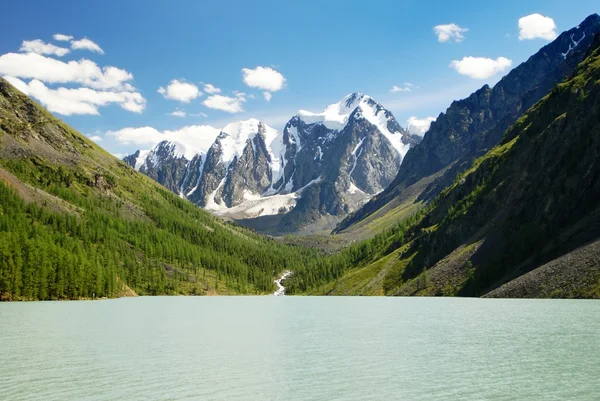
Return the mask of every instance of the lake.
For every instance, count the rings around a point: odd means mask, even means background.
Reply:
[[[498,300],[435,298],[268,297],[146,297],[96,301],[0,303],[0,400],[387,400],[598,400],[600,392],[600,302],[571,300]]]

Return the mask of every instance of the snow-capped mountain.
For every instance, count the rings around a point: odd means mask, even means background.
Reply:
[[[262,216],[284,214],[278,232],[285,228],[289,231],[328,214],[341,218],[387,186],[394,178],[407,151],[420,141],[420,137],[409,133],[400,126],[391,113],[369,96],[354,92],[326,108],[320,114],[302,110],[288,121],[281,133],[256,119],[233,123],[225,126],[209,149],[197,149],[178,142],[163,141],[149,151],[138,151],[124,159],[129,165],[151,177],[171,190],[214,213],[235,218],[252,218]]]

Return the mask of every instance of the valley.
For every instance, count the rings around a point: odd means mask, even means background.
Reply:
[[[598,238],[598,141],[600,18],[596,13],[562,34],[514,69],[492,87],[485,85],[465,99],[454,101],[423,135],[401,127],[392,113],[370,96],[355,91],[318,113],[301,110],[279,131],[252,117],[214,130],[214,141],[189,143],[167,139],[119,160],[57,118],[0,77],[0,294],[1,300],[86,299],[140,295],[218,295],[257,294],[450,296],[600,298]]]

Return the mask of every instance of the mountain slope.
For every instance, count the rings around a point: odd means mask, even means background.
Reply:
[[[420,141],[419,137],[401,128],[391,113],[369,96],[354,92],[319,113],[301,111],[288,122],[281,133],[255,119],[230,124],[224,128],[211,147],[196,154],[184,154],[179,143],[162,142],[149,152],[138,152],[125,158],[127,163],[183,197],[216,214],[237,219],[258,230],[273,232],[292,231],[327,216],[338,220],[389,185],[395,176],[406,152]]]
[[[147,177],[133,170],[57,119],[9,84],[5,79],[0,80],[0,299],[51,299],[109,297],[130,294],[209,294],[264,293],[274,290],[273,278],[286,268],[292,269],[317,255],[312,251],[289,247],[254,234],[248,230],[225,223],[168,191]]]
[[[336,294],[440,295],[558,297],[600,297],[600,180],[600,51],[600,36],[596,36],[587,57],[566,81],[557,85],[550,93],[525,113],[506,133],[500,143],[474,162],[473,166],[461,175],[428,207],[394,228],[349,249],[330,261],[325,270],[300,272],[290,279],[289,290]],[[321,276],[336,280],[328,282],[314,279]]]
[[[594,14],[585,19],[580,25],[562,34],[504,77],[492,88],[486,85],[465,99],[455,102],[431,124],[421,143],[409,151],[397,176],[386,190],[376,196],[355,213],[347,218],[336,229],[339,233],[364,220],[373,220],[401,205],[406,208],[409,203],[420,202],[427,203],[436,197],[444,187],[452,183],[457,174],[467,169],[473,161],[499,142],[506,129],[525,111],[544,96],[555,85],[570,74],[585,56],[596,33],[600,32],[600,16]]]

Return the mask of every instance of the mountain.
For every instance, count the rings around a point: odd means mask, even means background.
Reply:
[[[369,240],[355,245],[328,259],[295,274],[286,285],[289,291],[328,294],[447,295],[505,297],[600,297],[600,160],[600,35],[596,35],[588,49],[588,54],[571,76],[554,87],[546,97],[532,107],[509,128],[495,147],[479,158],[448,187],[427,208]]]
[[[0,300],[94,298],[141,294],[264,294],[275,290],[273,279],[286,269],[294,269],[319,255],[314,251],[288,246],[255,234],[249,230],[224,222],[165,189],[154,181],[132,169],[56,118],[0,77]],[[198,163],[211,163],[211,153],[204,155],[181,144],[162,144],[144,157],[139,153],[128,161],[143,164],[148,173],[156,175],[175,191],[181,186],[179,162],[193,154]],[[191,170],[195,164],[185,163]]]
[[[175,193],[216,214],[242,220],[244,224],[260,230],[291,231],[327,216],[339,219],[391,184],[409,148],[419,143],[421,138],[403,129],[391,113],[369,96],[354,92],[319,113],[301,111],[287,122],[282,133],[255,119],[230,124],[225,127],[209,149],[195,149],[176,142],[163,141],[149,151],[139,151],[123,159],[126,163],[160,183]]]
[[[427,203],[436,197],[447,185],[451,184],[457,175],[471,166],[474,159],[482,155],[499,142],[504,132],[528,109],[545,95],[559,82],[571,74],[576,66],[583,60],[591,45],[595,34],[600,32],[600,16],[593,14],[576,27],[563,33],[505,76],[492,88],[485,85],[465,99],[456,101],[432,123],[422,142],[407,153],[401,169],[389,187],[372,199],[355,213],[348,217],[336,228],[336,232],[347,230],[354,225],[361,227],[376,219],[384,220],[387,213],[397,214],[394,210],[403,209],[415,210],[408,205]]]

